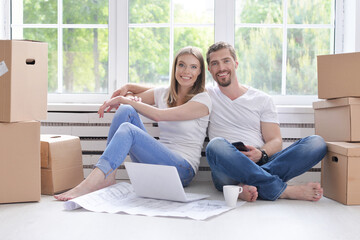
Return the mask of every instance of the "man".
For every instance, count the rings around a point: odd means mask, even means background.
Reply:
[[[294,186],[287,186],[286,181],[305,172],[318,163],[323,158],[327,151],[326,144],[320,136],[310,136],[296,142],[282,151],[282,140],[275,106],[270,96],[254,88],[245,86],[239,83],[236,74],[238,63],[234,48],[225,42],[218,42],[209,47],[207,54],[208,69],[217,83],[217,87],[207,87],[208,91],[213,103],[213,110],[211,114],[208,132],[211,140],[206,149],[206,156],[212,171],[212,176],[215,187],[221,191],[224,185],[233,184],[241,184],[244,190],[238,197],[248,202],[255,201],[259,197],[266,200],[274,200],[281,198],[317,201],[321,198],[323,191],[319,183],[311,183]],[[244,142],[247,151],[239,151],[232,143],[240,141]]]

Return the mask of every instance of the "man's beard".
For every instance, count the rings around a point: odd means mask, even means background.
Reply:
[[[216,78],[216,82],[217,82],[219,86],[224,87],[226,87],[230,85],[231,83],[231,79],[230,78],[226,81],[221,81],[217,79]]]

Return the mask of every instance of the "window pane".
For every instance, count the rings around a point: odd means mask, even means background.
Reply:
[[[237,53],[239,65],[237,71],[238,80],[243,84],[249,85],[256,88],[264,91],[270,94],[281,94],[281,83],[282,75],[281,77],[282,61],[282,29],[262,28],[237,28],[235,36],[235,48]]]
[[[214,23],[214,1],[206,0],[174,0],[174,23],[195,23],[199,24]]]
[[[289,29],[288,31],[287,74],[287,94],[292,95],[317,95],[317,55],[328,54],[332,53],[332,29]]]
[[[288,2],[288,23],[293,24],[332,24],[334,21],[332,16],[334,5],[334,0],[292,0]]]
[[[202,27],[192,28],[188,27],[190,28],[175,28],[174,33],[174,55],[182,48],[186,46],[194,46],[199,48],[203,51],[202,52],[204,59],[205,65],[205,69],[207,69],[206,57],[206,53],[210,45],[213,44],[214,40],[214,28],[212,27]],[[208,82],[212,82],[212,78],[211,75],[207,71],[206,76],[206,81]]]
[[[243,23],[268,23],[266,24],[275,23],[282,23],[283,11],[282,0],[256,0],[258,1],[250,0],[236,0],[236,24]]]
[[[48,44],[48,92],[51,93],[56,92],[58,88],[58,61],[57,56],[58,52],[57,41],[57,29],[38,29],[28,28],[24,29],[20,28],[13,28],[13,39],[26,39],[38,41],[47,42]]]
[[[108,29],[64,29],[63,50],[63,85],[64,93],[107,93],[108,89]]]
[[[133,28],[129,30],[129,82],[138,83],[150,83],[156,85],[167,85],[169,81],[169,28]]]
[[[72,0],[63,0],[63,23],[66,24],[108,24],[108,0],[84,0],[80,1]]]
[[[129,23],[170,23],[170,0],[129,0]]]
[[[12,2],[12,23],[17,24],[57,24],[57,0],[16,0]]]

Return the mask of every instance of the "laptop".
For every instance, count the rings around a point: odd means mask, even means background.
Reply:
[[[158,199],[182,202],[189,202],[198,200],[203,199],[209,197],[208,195],[200,194],[189,193],[185,193],[184,189],[181,182],[177,169],[173,166],[158,165],[128,162],[125,162],[125,166],[130,179],[132,185],[136,194],[141,197]]]

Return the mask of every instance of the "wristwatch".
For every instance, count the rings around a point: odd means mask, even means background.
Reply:
[[[268,162],[269,160],[269,158],[267,154],[264,149],[259,149],[262,153],[262,155],[260,159],[256,164],[260,166]]]

